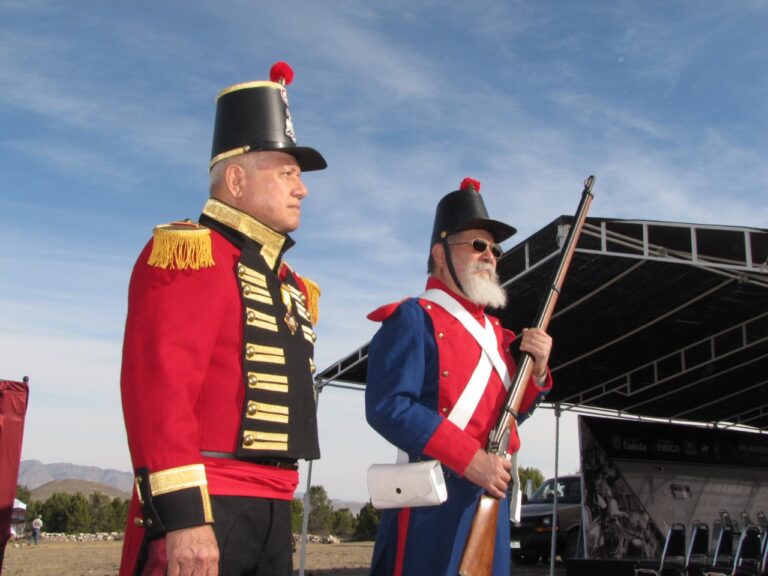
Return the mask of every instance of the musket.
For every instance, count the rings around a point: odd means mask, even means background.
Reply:
[[[481,496],[477,506],[459,569],[460,576],[488,576],[492,574],[499,504],[499,500],[485,493]],[[553,313],[593,197],[592,192],[595,177],[591,175],[585,181],[580,202],[564,243],[545,296],[532,327],[546,329]],[[506,456],[508,449],[511,420],[517,420],[521,403],[533,369],[534,359],[530,353],[523,353],[506,396],[505,402],[494,427],[490,433],[485,452]]]

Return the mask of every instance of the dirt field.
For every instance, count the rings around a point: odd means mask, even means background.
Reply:
[[[122,542],[43,542],[39,546],[23,545],[16,546],[11,541],[6,548],[2,576],[117,576]],[[363,576],[367,574],[373,547],[373,542],[352,542],[336,544],[308,544],[305,568],[305,576]],[[547,576],[550,572],[548,566],[538,566],[530,568],[513,567],[512,574],[516,576]],[[297,575],[300,561],[298,551],[294,556],[294,568]],[[556,572],[557,576],[564,576],[564,570],[558,566]]]

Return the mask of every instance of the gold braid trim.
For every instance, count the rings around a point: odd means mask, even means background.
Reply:
[[[321,291],[318,285],[305,277],[300,277],[306,287],[307,295],[307,309],[309,312],[314,326],[319,322],[319,298],[321,294]]]
[[[177,269],[182,270],[191,268],[195,270],[211,267],[215,265],[212,252],[211,235],[210,229],[191,222],[176,222],[169,224],[157,226],[154,230],[154,240],[152,250],[148,260],[148,265],[166,269]]]

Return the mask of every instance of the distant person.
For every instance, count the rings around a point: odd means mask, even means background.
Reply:
[[[39,544],[41,535],[41,530],[43,525],[43,521],[40,515],[36,515],[31,524],[32,530],[32,539],[34,544],[37,545]]]
[[[498,244],[516,232],[513,227],[489,218],[476,181],[466,178],[459,189],[446,195],[437,206],[429,255],[427,290],[421,296],[378,308],[368,318],[383,323],[369,345],[365,412],[370,425],[396,447],[408,454],[410,461],[437,459],[442,463],[447,487],[447,501],[439,505],[383,510],[372,560],[371,574],[413,576],[456,575],[476,505],[483,492],[502,500],[498,519],[493,575],[508,576],[510,571],[508,485],[512,463],[501,456],[487,453],[484,446],[499,414],[515,364],[509,349],[516,335],[502,327],[498,319],[485,314],[485,307],[504,308],[508,296],[499,284],[495,266],[502,253]],[[525,329],[522,335],[520,349],[534,356],[533,374],[520,409],[521,420],[553,385],[547,366],[552,340],[542,329]],[[509,452],[517,452],[520,444],[517,429],[512,425]]]
[[[120,575],[292,575],[291,503],[298,480],[298,460],[320,457],[313,383],[313,357],[319,288],[287,266],[282,256],[294,243],[289,234],[300,226],[302,202],[308,194],[301,173],[326,168],[326,161],[315,149],[297,146],[285,87],[294,74],[283,62],[272,68],[269,81],[248,82],[228,87],[218,95],[210,170],[210,194],[198,222],[184,221],[158,227],[137,261],[130,282],[121,381],[124,416],[137,486],[130,509]]]

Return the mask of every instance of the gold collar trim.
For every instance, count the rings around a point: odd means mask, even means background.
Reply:
[[[202,210],[204,214],[234,229],[260,244],[262,247],[260,252],[270,267],[274,269],[286,241],[286,237],[263,224],[252,217],[215,199],[209,199]]]

